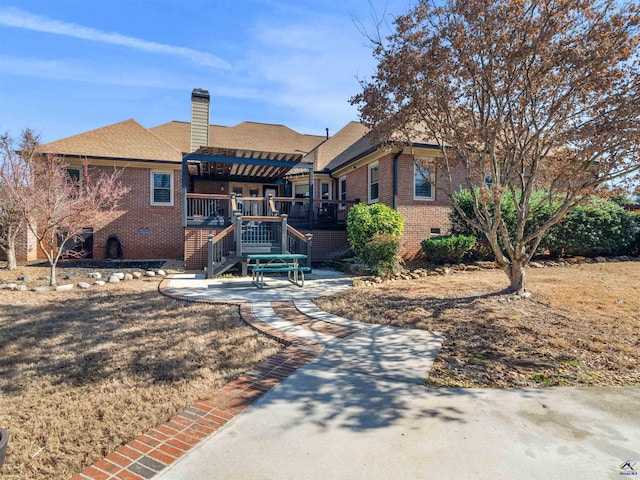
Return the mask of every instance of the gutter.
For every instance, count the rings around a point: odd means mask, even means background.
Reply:
[[[394,155],[393,162],[393,209],[397,211],[398,207],[398,161],[399,157],[404,149],[402,148]]]

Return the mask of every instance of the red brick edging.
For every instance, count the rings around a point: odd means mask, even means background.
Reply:
[[[162,424],[149,430],[74,476],[70,480],[143,480],[152,478],[178,459],[192,448],[214,433],[231,419],[320,353],[324,347],[313,342],[301,340],[297,337],[286,334],[259,320],[253,313],[251,304],[245,303],[239,306],[241,317],[250,326],[285,345],[284,349],[261,363],[254,369],[244,374],[212,393],[210,397],[199,401]],[[158,287],[161,293],[172,297],[170,290]]]

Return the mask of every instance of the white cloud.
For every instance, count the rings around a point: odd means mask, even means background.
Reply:
[[[9,7],[0,7],[0,25],[72,37],[102,43],[122,46],[133,49],[149,52],[185,58],[196,64],[219,69],[227,69],[231,66],[225,61],[218,57],[209,53],[188,48],[169,45],[145,40],[117,33],[107,32],[71,23],[63,22],[32,14],[17,8]]]
[[[0,56],[0,70],[7,74],[19,75],[54,80],[90,83],[105,85],[113,85],[123,87],[135,87],[169,89],[182,90],[196,81],[185,77],[175,77],[165,71],[161,71],[139,67],[135,69],[114,65],[109,66],[102,63],[98,65],[82,65],[64,60],[48,60],[20,57]]]

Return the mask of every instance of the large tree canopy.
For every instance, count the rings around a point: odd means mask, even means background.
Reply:
[[[525,266],[532,257],[543,234],[563,217],[567,211],[600,186],[637,170],[640,151],[639,11],[635,3],[622,6],[616,1],[570,0],[451,0],[440,6],[424,0],[406,15],[396,19],[394,32],[375,46],[374,54],[379,62],[376,75],[363,83],[363,91],[351,100],[359,106],[361,117],[380,141],[408,144],[427,138],[441,145],[441,156],[435,165],[451,183],[453,169],[463,168],[468,189],[472,190],[475,216],[466,220],[486,235],[499,263],[511,280],[512,290],[525,292]],[[534,231],[524,230],[530,213],[532,192],[543,187],[554,204],[549,219]],[[510,235],[497,208],[505,191],[516,197],[517,227]],[[452,184],[437,186],[439,190],[452,194]]]

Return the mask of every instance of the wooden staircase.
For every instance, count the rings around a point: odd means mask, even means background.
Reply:
[[[308,259],[307,265],[310,266],[311,256],[311,234],[303,234],[287,224],[287,215],[273,216],[244,216],[236,214],[234,223],[215,235],[209,235],[208,240],[207,278],[215,278],[227,272],[234,267],[241,263],[242,274],[247,275],[247,266],[246,255],[254,253],[305,253]],[[289,250],[293,249],[303,249],[305,250],[293,252]]]

